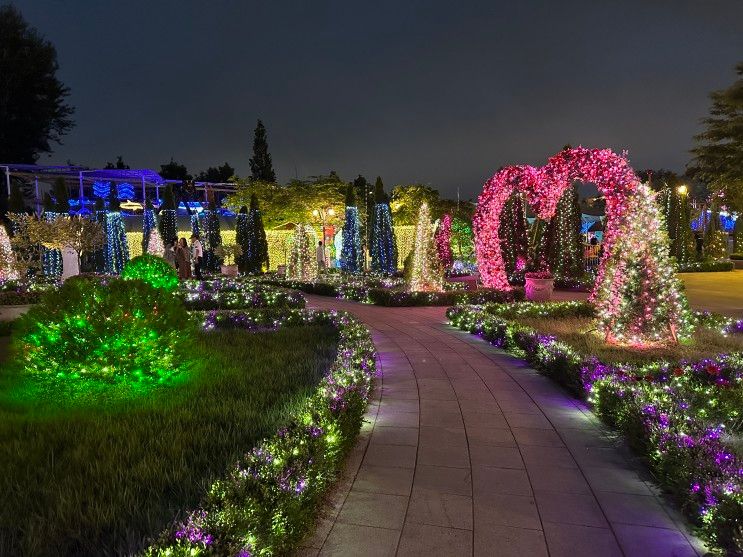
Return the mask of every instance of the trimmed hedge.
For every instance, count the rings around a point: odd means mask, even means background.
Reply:
[[[313,282],[266,279],[263,283],[299,290],[305,293],[390,307],[429,306],[448,306],[460,304],[479,304],[518,301],[524,299],[524,292],[522,288],[514,288],[509,291],[491,289],[467,290],[450,290],[442,292],[412,292],[395,288],[367,288],[355,286],[345,286],[322,282]]]
[[[447,315],[453,325],[477,335],[521,358],[580,397],[588,400],[594,410],[603,420],[623,433],[632,447],[643,455],[662,486],[672,493],[681,508],[698,526],[699,531],[706,539],[731,555],[743,555],[743,461],[723,440],[726,427],[735,426],[743,395],[743,354],[721,354],[717,358],[695,362],[655,362],[645,365],[605,365],[589,354],[581,354],[565,343],[511,320],[515,317],[550,317],[550,304],[532,304],[522,312],[514,305],[503,307],[479,307],[457,306],[448,310]],[[557,303],[555,317],[584,316],[588,310],[585,304]]]
[[[724,260],[719,260],[717,261],[710,261],[694,262],[679,266],[678,273],[707,272],[726,272],[731,271],[736,267],[732,261]]]

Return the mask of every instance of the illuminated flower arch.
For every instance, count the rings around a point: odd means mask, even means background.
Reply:
[[[608,341],[639,344],[678,339],[690,335],[692,327],[687,303],[668,255],[667,235],[661,226],[660,212],[648,187],[642,184],[624,156],[618,155],[609,149],[588,149],[579,147],[566,149],[549,159],[548,164],[540,168],[523,165],[503,168],[487,181],[479,198],[473,225],[476,238],[476,253],[483,284],[488,287],[503,289],[509,288],[501,251],[501,240],[498,235],[501,213],[506,202],[514,191],[522,192],[538,217],[544,220],[552,219],[561,195],[576,180],[594,183],[606,199],[606,220],[604,238],[604,251],[591,299],[597,307],[599,326]]]

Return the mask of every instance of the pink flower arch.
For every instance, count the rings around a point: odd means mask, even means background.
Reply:
[[[499,289],[509,288],[501,251],[501,240],[498,234],[502,209],[513,191],[522,192],[539,218],[549,220],[554,214],[560,197],[575,180],[594,183],[606,199],[606,218],[604,238],[604,252],[591,298],[597,307],[602,328],[608,339],[642,344],[676,338],[690,331],[688,310],[667,253],[667,236],[659,226],[660,216],[647,186],[643,185],[626,159],[609,149],[590,149],[579,147],[566,149],[549,159],[545,166],[538,168],[525,165],[504,167],[486,182],[479,198],[473,224],[478,265],[484,286]],[[641,297],[645,307],[638,311],[627,309],[626,298],[632,294],[638,280],[647,287],[648,295]],[[632,230],[631,245],[626,238],[619,238],[623,233],[629,237]]]

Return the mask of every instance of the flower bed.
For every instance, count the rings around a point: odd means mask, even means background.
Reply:
[[[188,309],[201,311],[227,309],[231,310],[261,308],[304,308],[305,304],[304,297],[298,293],[265,285],[255,281],[242,279],[228,279],[224,278],[208,281],[186,281],[181,284],[181,289]]]
[[[313,282],[272,279],[264,279],[263,283],[299,290],[306,293],[365,303],[391,307],[418,306],[449,306],[459,304],[481,304],[491,302],[502,302],[520,300],[524,298],[523,289],[519,288],[514,288],[510,290],[482,289],[474,291],[456,288],[442,292],[412,292],[405,290],[400,287],[362,286],[355,282],[350,283],[318,281]]]
[[[187,519],[175,526],[146,551],[146,555],[194,555],[204,553],[212,555],[263,555],[286,554],[301,537],[312,521],[323,494],[334,479],[342,464],[344,456],[356,437],[371,389],[375,370],[375,350],[368,330],[346,313],[292,310],[286,319],[275,318],[273,327],[301,324],[331,324],[338,329],[340,338],[335,362],[312,396],[299,405],[288,425],[245,455],[223,478],[212,485],[201,508],[189,514]],[[250,327],[256,323],[254,316],[239,311],[207,315],[206,327]]]
[[[591,307],[583,303],[562,303],[473,307],[460,306],[449,309],[447,315],[453,325],[475,334],[527,361],[537,369],[588,400],[597,414],[606,422],[622,431],[633,448],[643,454],[661,485],[673,494],[680,506],[699,527],[700,533],[713,544],[735,555],[743,553],[743,462],[725,439],[728,428],[739,428],[743,401],[743,357],[740,353],[726,354],[700,361],[657,361],[644,364],[605,364],[589,354],[582,354],[554,336],[543,334],[518,322],[518,317],[547,317],[552,318],[590,315]],[[723,326],[727,332],[735,332],[737,322]]]

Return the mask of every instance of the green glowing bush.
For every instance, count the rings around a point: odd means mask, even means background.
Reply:
[[[46,294],[40,303],[19,319],[12,335],[17,361],[26,373],[49,374],[62,378],[94,378],[110,381],[128,380],[162,381],[177,373],[183,361],[183,351],[193,338],[196,325],[179,299],[163,289],[154,288],[143,281],[114,279],[107,284],[86,278],[68,279],[60,289]]]
[[[122,273],[122,278],[129,280],[140,280],[145,282],[156,288],[173,291],[178,287],[178,277],[175,269],[163,258],[149,254],[144,254],[133,258],[127,262]]]

